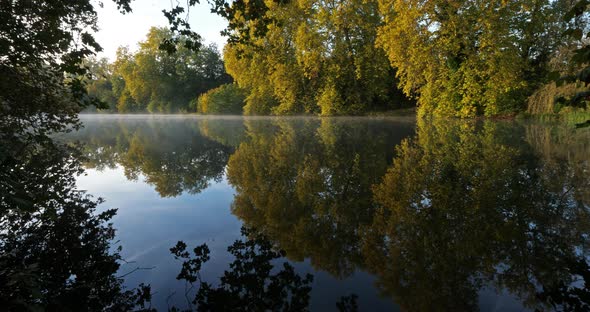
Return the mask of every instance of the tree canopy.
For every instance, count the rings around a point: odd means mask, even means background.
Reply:
[[[384,48],[392,65],[396,68],[400,83],[406,94],[416,96],[422,113],[451,116],[468,117],[479,115],[491,116],[524,110],[526,97],[546,79],[549,61],[563,42],[562,38],[565,24],[562,20],[564,1],[533,0],[511,1],[448,1],[382,0],[379,5],[386,22],[379,28],[378,45]]]

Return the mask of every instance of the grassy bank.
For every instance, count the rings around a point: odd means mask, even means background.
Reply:
[[[520,114],[516,117],[521,118],[529,118],[542,121],[549,122],[558,122],[570,125],[574,125],[586,122],[586,121],[590,120],[590,109],[575,108],[571,107],[568,107],[561,110],[557,113],[533,114]]]

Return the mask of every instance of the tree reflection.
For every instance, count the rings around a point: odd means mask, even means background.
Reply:
[[[122,280],[116,276],[120,258],[118,250],[110,249],[115,232],[110,222],[116,210],[97,212],[96,207],[100,200],[95,200],[75,188],[75,176],[82,171],[78,161],[79,154],[76,147],[57,144],[45,135],[29,136],[22,133],[0,136],[2,147],[0,160],[0,307],[10,311],[46,310],[51,311],[84,311],[105,309],[126,310],[133,308],[139,299],[135,292],[124,290]]]
[[[571,259],[580,259],[585,262],[589,230],[588,205],[575,197],[579,190],[585,190],[590,186],[587,178],[580,178],[579,173],[588,171],[588,162],[551,163],[542,161],[538,152],[523,140],[525,129],[501,123],[480,122],[420,121],[416,138],[404,141],[398,148],[396,158],[381,182],[374,189],[377,207],[372,226],[367,229],[363,249],[367,268],[378,276],[379,287],[404,307],[414,311],[429,310],[433,305],[443,310],[477,310],[478,291],[484,286],[494,285],[499,289],[505,288],[522,299],[525,305],[542,308],[538,287],[548,287],[559,281],[566,285],[573,284],[576,274],[569,271]]]
[[[485,288],[506,290],[520,298],[525,306],[544,309],[554,304],[565,309],[585,300],[586,289],[572,283],[583,274],[590,227],[587,193],[590,186],[587,157],[590,153],[586,134],[558,128],[557,133],[546,134],[534,125],[484,121],[419,120],[416,137],[404,140],[397,148],[393,164],[387,163],[394,152],[387,149],[396,143],[390,129],[383,131],[376,125],[325,119],[320,122],[305,120],[254,122],[248,124],[247,139],[229,159],[228,178],[237,191],[232,211],[248,225],[259,229],[286,252],[287,257],[299,261],[308,258],[315,267],[342,278],[359,269],[368,270],[377,276],[379,289],[410,311],[431,310],[433,306],[445,310],[478,310],[480,291]],[[554,147],[548,154],[546,146]]]
[[[156,311],[151,308],[151,286],[140,284],[137,289],[127,290],[122,286],[124,280],[117,276],[120,260],[119,249],[114,244],[115,230],[109,220],[117,213],[114,209],[98,212],[96,207],[102,200],[95,200],[75,188],[75,177],[82,172],[79,147],[61,145],[46,137],[39,141],[29,142],[15,153],[3,153],[0,175],[0,308],[10,311]],[[186,245],[180,241],[171,251],[177,259],[183,259],[182,269],[177,278],[200,284],[189,311],[195,308],[199,311],[260,311],[264,310],[303,311],[308,310],[312,279],[312,275],[300,276],[287,261],[275,270],[273,262],[285,255],[277,250],[269,240],[253,231],[243,229],[246,239],[237,241],[227,249],[235,258],[217,286],[201,281],[199,273],[202,264],[209,260],[209,248],[205,245],[194,248],[194,258],[186,250]],[[355,302],[353,298],[345,303],[354,307]],[[181,311],[177,307],[170,311]]]
[[[330,119],[314,120],[293,120],[255,121],[247,122],[248,140],[240,145],[228,162],[228,180],[238,190],[231,210],[249,226],[259,229],[281,248],[285,250],[289,258],[300,261],[309,256],[314,266],[340,277],[349,276],[362,261],[360,253],[360,242],[361,226],[371,223],[373,216],[371,185],[377,182],[384,172],[394,152],[390,147],[413,130],[412,123],[402,124],[396,134],[387,122]]]
[[[304,311],[308,308],[313,275],[307,274],[304,278],[297,274],[294,269],[288,262],[284,262],[278,270],[273,270],[274,266],[271,262],[282,257],[282,251],[276,251],[270,240],[250,229],[242,228],[242,234],[248,239],[235,241],[227,250],[236,258],[230,265],[230,270],[225,272],[220,281],[220,285],[216,287],[202,280],[199,273],[203,264],[209,260],[209,250],[206,244],[193,249],[194,257],[186,249],[186,244],[180,240],[170,251],[177,259],[183,259],[182,268],[177,279],[186,281],[191,284],[199,282],[197,294],[192,302],[196,307],[198,311]]]
[[[141,176],[145,177],[145,182],[154,186],[157,192],[164,197],[174,197],[186,192],[193,194],[198,193],[209,186],[210,181],[219,181],[222,177],[228,159],[233,148],[213,140],[202,134],[200,122],[193,123],[178,121],[171,122],[151,120],[95,120],[90,119],[85,122],[85,129],[76,134],[69,136],[69,140],[80,140],[87,143],[84,151],[88,156],[89,160],[84,164],[88,168],[113,168],[120,164],[123,168],[126,177],[131,180],[136,180]],[[237,126],[230,128],[229,137],[238,134],[242,125],[240,120]]]

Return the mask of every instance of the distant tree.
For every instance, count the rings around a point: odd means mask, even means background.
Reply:
[[[139,43],[140,47],[137,53],[131,53],[125,48],[120,48],[117,53],[117,58],[114,64],[114,79],[118,79],[116,90],[119,95],[118,108],[120,112],[138,111],[161,112],[176,112],[189,110],[189,103],[191,99],[208,90],[230,81],[229,77],[225,73],[221,56],[214,45],[200,47],[196,52],[184,47],[184,38],[180,37],[175,47],[176,51],[172,54],[160,49],[160,43],[173,37],[173,33],[169,29],[152,27],[149,32],[145,41]]]
[[[30,0],[18,0],[16,1],[3,1],[0,5],[0,80],[0,128],[1,132],[31,130],[40,133],[63,130],[69,126],[77,124],[76,114],[89,105],[101,106],[101,102],[89,96],[85,83],[92,76],[86,66],[81,66],[83,60],[102,50],[92,35],[97,29],[96,3],[89,0],[54,0],[50,1]],[[180,46],[187,50],[197,50],[200,46],[200,38],[180,16],[187,9],[178,5],[163,12],[169,21],[173,35],[158,43],[159,48],[172,52]],[[131,12],[130,0],[113,0],[122,14]],[[195,5],[198,1],[187,1],[187,6]],[[171,49],[170,44],[176,44]]]
[[[94,57],[90,57],[85,60],[83,64],[88,68],[90,77],[88,78],[87,87],[88,95],[91,97],[96,99],[101,102],[100,107],[105,110],[116,111],[118,99],[113,90],[113,66],[109,62],[107,58],[102,58],[98,59]]]

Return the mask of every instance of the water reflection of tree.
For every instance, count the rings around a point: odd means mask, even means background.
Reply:
[[[241,144],[228,163],[228,179],[238,191],[232,209],[247,225],[260,229],[291,258],[299,261],[308,258],[315,267],[341,277],[361,268],[376,274],[379,289],[409,310],[429,310],[436,305],[444,310],[478,310],[478,292],[485,287],[508,290],[530,307],[545,308],[551,303],[568,303],[557,299],[583,271],[590,227],[586,194],[589,186],[586,142],[577,147],[560,132],[547,144],[568,155],[564,157],[550,156],[535,141],[535,129],[531,125],[496,122],[420,121],[416,137],[399,144],[393,164],[388,168],[388,142],[392,142],[391,131],[381,131],[378,126],[325,120],[318,123],[313,121],[280,121],[248,124],[248,141]],[[568,289],[569,294],[585,294],[587,289]]]
[[[11,136],[2,137],[2,144],[14,148],[3,150],[0,169],[0,305],[3,309],[19,311],[37,310],[76,311],[98,310],[110,307],[123,310],[133,308],[136,298],[133,292],[124,290],[121,279],[116,276],[120,258],[118,251],[110,249],[115,232],[109,221],[115,213],[114,209],[98,213],[95,209],[98,201],[75,189],[75,176],[82,171],[76,158],[80,155],[75,147],[59,145],[43,135],[31,137],[18,133]]]
[[[350,274],[361,261],[360,248],[360,227],[371,222],[373,215],[371,187],[382,176],[393,153],[391,146],[413,131],[411,122],[398,127],[398,132],[393,132],[390,123],[377,121],[344,121],[335,119],[313,120],[294,120],[248,122],[248,140],[240,145],[236,152],[231,156],[228,166],[228,179],[238,191],[231,210],[248,225],[259,229],[286,251],[289,258],[300,261],[308,256],[315,267],[341,277]]]
[[[397,149],[398,154],[381,183],[374,188],[377,207],[372,226],[367,231],[363,248],[367,268],[378,276],[379,287],[403,306],[415,311],[428,310],[435,306],[443,310],[477,310],[477,292],[484,286],[491,284],[508,290],[522,299],[526,305],[540,307],[538,288],[553,285],[559,280],[569,286],[576,276],[567,270],[571,259],[581,259],[586,254],[589,226],[588,205],[576,199],[577,191],[590,187],[588,179],[576,179],[576,172],[587,172],[588,162],[553,163],[543,162],[536,151],[523,138],[525,133],[522,127],[490,122],[489,123],[437,121],[432,124],[419,123],[417,137],[404,141]]]
[[[164,120],[156,121],[115,119],[105,120],[90,120],[85,121],[85,129],[69,138],[85,142],[85,152],[88,156],[88,161],[84,164],[89,168],[98,168],[122,166],[128,179],[135,180],[142,174],[147,183],[155,186],[157,192],[163,197],[177,196],[185,192],[196,194],[208,187],[211,180],[219,181],[223,174],[226,163],[233,148],[217,142],[203,135],[199,129],[200,122],[176,121],[171,122]],[[231,130],[240,131],[239,126]]]
[[[233,116],[231,117],[218,117],[214,118],[205,118],[198,121],[198,126],[200,133],[204,136],[225,146],[230,147],[235,150],[241,142],[245,140],[245,133],[244,122],[242,118]]]
[[[293,267],[286,261],[276,269],[273,262],[283,257],[283,252],[277,251],[271,242],[264,236],[250,229],[242,228],[242,233],[246,239],[235,241],[227,250],[234,256],[234,260],[229,266],[231,270],[225,271],[217,287],[202,280],[199,273],[202,266],[210,259],[208,245],[197,246],[193,251],[194,257],[187,249],[187,245],[180,240],[175,247],[170,249],[175,258],[183,261],[182,268],[176,279],[187,281],[192,287],[198,287],[193,300],[188,303],[195,305],[198,311],[306,311],[308,307],[313,276],[309,274],[303,277],[296,273]]]
[[[545,170],[553,170],[553,173],[546,172],[548,176],[553,176],[554,179],[561,179],[560,182],[555,180],[554,186],[559,187],[561,183],[565,188],[571,189],[572,195],[575,199],[587,204],[590,203],[590,188],[576,187],[576,185],[583,185],[589,179],[588,166],[588,160],[590,157],[590,132],[586,129],[577,129],[570,126],[560,125],[549,126],[535,123],[525,125],[525,136],[526,140],[535,150],[544,164]]]
[[[205,285],[195,299],[200,309],[235,306],[256,300],[261,307],[307,306],[309,280],[299,276],[287,265],[270,272],[271,262],[281,255],[275,248],[284,249],[288,258],[299,260],[310,258],[313,265],[342,278],[358,268],[375,273],[379,289],[408,310],[477,310],[479,290],[487,286],[509,290],[530,307],[587,310],[590,292],[584,285],[572,283],[578,277],[590,282],[590,273],[586,259],[590,219],[588,215],[588,132],[575,132],[565,129],[491,122],[419,121],[416,136],[399,144],[392,164],[387,161],[395,155],[390,148],[413,127],[402,127],[396,135],[386,123],[329,120],[272,120],[247,122],[247,137],[229,161],[228,178],[237,190],[233,211],[249,226],[258,228],[269,241],[246,240],[231,246],[236,260],[217,286]],[[120,257],[111,245],[115,229],[108,223],[115,211],[95,212],[97,202],[74,189],[75,175],[81,171],[76,147],[60,145],[43,136],[32,142],[9,141],[13,149],[3,149],[0,165],[0,306],[12,309],[96,310],[111,306],[129,310],[149,294],[149,287],[132,291],[125,290],[116,274]],[[156,164],[169,164],[168,155],[149,145],[151,140],[166,142],[179,128],[171,126],[158,135],[165,125],[139,130],[130,125],[123,128],[102,126],[95,131],[112,131],[123,137],[108,140],[109,134],[90,137],[92,152],[113,149],[110,156],[120,163],[128,159],[154,158]],[[186,139],[170,142],[165,150],[179,150],[175,144],[189,144]],[[217,141],[225,135],[221,128],[208,125],[209,131],[216,131]],[[289,302],[283,291],[302,297],[300,302]],[[216,142],[195,147],[210,146],[217,150]],[[342,301],[342,305],[354,306],[354,302]],[[256,293],[269,295],[253,298]],[[277,288],[266,288],[272,282]],[[109,164],[101,159],[96,164]]]

